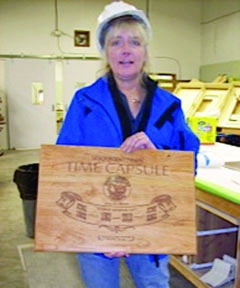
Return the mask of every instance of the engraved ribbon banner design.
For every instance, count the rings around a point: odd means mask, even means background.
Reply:
[[[124,205],[114,204],[110,207],[107,205],[90,203],[84,202],[79,194],[67,191],[61,192],[60,198],[56,201],[57,205],[63,209],[63,213],[67,216],[87,224],[98,225],[100,228],[103,227],[111,231],[118,232],[130,228],[134,229],[135,226],[139,226],[151,224],[161,221],[169,217],[169,212],[177,207],[173,202],[171,196],[167,194],[163,194],[153,198],[150,203],[139,205]]]

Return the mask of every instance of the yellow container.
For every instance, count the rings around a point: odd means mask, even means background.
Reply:
[[[189,117],[188,120],[188,124],[199,139],[201,144],[213,144],[217,141],[216,140],[217,118],[207,117]]]

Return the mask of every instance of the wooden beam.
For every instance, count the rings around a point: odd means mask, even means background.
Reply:
[[[199,279],[199,276],[186,265],[181,262],[176,256],[171,256],[170,259],[170,264],[177,270],[188,280],[194,285],[198,288],[209,288],[211,287]]]
[[[205,191],[198,188],[196,188],[196,192],[197,196],[196,195],[197,200],[199,200],[206,203],[211,206],[214,207],[220,211],[221,211],[230,215],[235,218],[240,219],[240,205],[231,201],[228,200],[215,195]]]

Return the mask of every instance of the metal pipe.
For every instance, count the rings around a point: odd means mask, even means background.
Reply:
[[[149,17],[150,17],[149,14],[149,0],[146,0],[146,15],[149,20],[150,20]]]
[[[174,58],[175,57],[163,56],[157,56],[152,59],[161,59],[165,60],[163,59],[171,60],[175,62],[177,64],[178,68],[179,72],[178,70],[179,75],[177,75],[179,80],[180,78],[181,80],[182,74],[182,72],[181,65],[178,59]]]
[[[213,266],[213,262],[209,262],[205,263],[199,263],[201,264],[197,263],[194,263],[190,265],[190,268],[193,270],[208,268],[212,267]]]
[[[70,60],[101,60],[102,58],[97,56],[83,55],[73,55],[75,56],[67,55],[34,55],[16,54],[0,54],[0,59],[3,58],[12,58],[10,59],[17,58],[22,58],[33,59],[58,60],[65,60],[63,59]]]
[[[236,227],[231,227],[233,228],[228,228],[218,229],[203,231],[197,231],[197,236],[205,236],[214,235],[228,233],[237,232],[238,230],[238,228]]]
[[[222,15],[210,20],[201,22],[200,24],[208,24],[214,22],[223,18],[228,17],[240,12],[240,10],[235,10],[237,11],[233,11],[233,12]]]
[[[55,0],[55,31],[58,31],[59,30],[58,23],[58,0]]]

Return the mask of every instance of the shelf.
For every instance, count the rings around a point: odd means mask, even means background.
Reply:
[[[209,271],[211,269],[206,269],[192,270],[189,266],[189,265],[184,264],[179,258],[178,256],[173,256],[173,254],[170,258],[170,264],[184,276],[189,281],[198,288],[211,288],[211,286],[207,285],[207,284],[200,280],[200,277]],[[234,284],[232,281],[228,283],[220,287],[225,288],[234,288]]]

